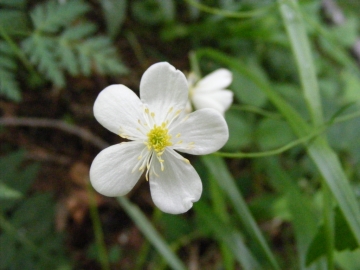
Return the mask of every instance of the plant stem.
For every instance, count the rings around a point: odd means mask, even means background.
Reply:
[[[98,210],[96,204],[95,198],[95,194],[89,182],[87,186],[88,196],[89,194],[90,208],[90,213],[93,225],[93,228],[95,236],[96,244],[98,251],[99,258],[101,265],[102,270],[110,270],[110,266],[107,252],[102,229]]]

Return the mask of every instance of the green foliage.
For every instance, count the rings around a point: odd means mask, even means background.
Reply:
[[[17,64],[10,46],[5,42],[0,40],[0,94],[12,100],[16,101],[20,101],[21,96],[20,95],[20,91],[18,83],[15,76],[15,73],[17,69]]]
[[[334,211],[335,213],[335,224],[334,228],[335,236],[335,249],[338,251],[350,250],[354,250],[359,247],[343,215],[337,206]],[[326,255],[326,238],[325,231],[323,223],[319,228],[310,245],[307,252],[306,257],[306,264],[309,265],[322,256]]]
[[[27,166],[21,169],[24,158],[24,152],[20,151],[8,155],[0,159],[1,180],[1,194],[6,196],[0,196],[0,226],[1,230],[0,237],[0,269],[70,269],[62,245],[62,236],[54,231],[54,201],[49,193],[33,194],[30,196],[25,196],[29,189],[39,168],[36,164]],[[23,199],[19,200],[22,193]]]
[[[126,17],[127,1],[128,0],[100,0],[100,2],[105,19],[108,34],[113,38],[118,34],[121,27]]]
[[[21,61],[30,72],[34,72],[34,67],[46,78],[58,87],[65,87],[67,74],[74,76],[84,75],[89,76],[95,73],[106,75],[116,75],[126,73],[127,70],[120,60],[118,54],[109,37],[97,34],[97,28],[95,24],[86,19],[86,13],[92,9],[85,1],[67,1],[63,3],[53,0],[38,4],[27,14],[25,10],[23,1],[12,2],[2,1],[6,9],[0,10],[0,94],[14,101],[20,101],[21,96],[18,79],[15,75],[18,69],[16,57],[20,58]],[[113,37],[119,30],[121,22],[108,8],[106,15],[108,24],[115,22],[117,26],[111,24],[110,33]],[[120,8],[118,1],[115,7]],[[103,0],[104,9],[106,4]]]
[[[84,14],[89,10],[89,6],[82,1],[68,1],[62,5],[54,1],[50,1],[43,4],[36,6],[30,15],[34,26],[34,31],[31,36],[26,39],[22,42],[23,49],[33,64],[37,65],[38,69],[42,73],[56,85],[60,87],[65,87],[65,71],[74,76],[82,74],[86,76],[90,76],[95,71],[101,74],[115,75],[126,72],[125,68],[121,63],[118,57],[115,49],[112,45],[110,39],[104,36],[94,36],[96,29],[95,25],[83,19]]]

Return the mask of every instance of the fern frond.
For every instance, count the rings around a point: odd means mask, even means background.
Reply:
[[[86,71],[86,66],[89,62],[93,64],[95,68],[95,70],[101,74],[107,74],[112,75],[124,73],[127,71],[124,65],[122,65],[115,48],[111,43],[111,41],[109,38],[100,36],[89,39],[78,45],[76,49],[82,61],[80,61],[81,69]]]
[[[71,27],[64,30],[61,36],[62,39],[71,40],[78,40],[78,41],[86,38],[95,33],[97,29],[95,25],[91,23],[85,22],[87,23],[82,23]]]
[[[14,101],[20,101],[21,99],[20,91],[18,83],[15,78],[16,70],[17,66],[12,54],[11,48],[4,42],[0,42],[0,95]]]
[[[57,1],[52,0],[42,4],[36,6],[30,15],[32,19],[34,26],[37,31],[42,31],[50,33],[54,33],[58,31],[62,27],[64,27],[72,23],[76,19],[87,12],[90,8],[87,4],[82,1],[76,0],[68,1],[62,5]]]
[[[58,4],[52,0],[38,6],[31,12],[31,15],[35,29],[31,36],[24,40],[22,45],[23,50],[33,64],[37,66],[38,70],[42,73],[56,85],[62,87],[65,85],[65,71],[74,76],[82,74],[88,76],[94,71],[103,74],[116,74],[123,73],[127,70],[121,63],[116,51],[109,38],[105,37],[92,37],[97,29],[94,24],[81,20],[81,16],[88,10],[88,6],[82,1],[71,0],[63,4]]]
[[[47,78],[54,82],[54,84],[61,87],[65,85],[65,80],[64,76],[57,59],[54,51],[58,45],[55,38],[35,34],[24,40],[22,45],[25,53],[29,55],[29,59],[33,64],[37,65],[40,72],[44,73]]]
[[[86,34],[91,34],[93,29],[91,24],[84,24],[68,30],[64,31],[61,37],[61,41],[59,42],[58,55],[61,60],[62,66],[65,69],[72,75],[82,74],[88,76],[91,74],[92,69],[102,74],[120,74],[126,72],[126,68],[122,65],[115,48],[112,44],[110,39],[106,37],[90,37],[86,38]],[[76,36],[87,39],[77,41]]]

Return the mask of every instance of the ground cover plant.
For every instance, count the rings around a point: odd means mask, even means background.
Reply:
[[[43,0],[0,0],[0,269],[328,269],[360,269],[360,146],[358,137],[360,128],[360,74],[359,19],[360,5],[357,1],[313,0],[182,0]],[[101,151],[115,146],[117,150],[133,145],[135,139],[139,151],[107,166],[95,168],[91,165]],[[135,114],[141,115],[135,120],[146,133],[121,129],[118,133],[116,124]],[[117,168],[129,172],[123,182],[107,182]],[[115,110],[114,119],[108,112],[117,101],[124,109],[142,103],[140,111]],[[101,91],[114,84],[121,84],[105,98]],[[162,171],[172,180],[161,187]],[[170,184],[180,173],[184,181],[177,185]],[[196,177],[196,183],[184,176]]]

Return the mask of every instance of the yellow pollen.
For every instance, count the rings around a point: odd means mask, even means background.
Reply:
[[[172,145],[171,140],[171,136],[172,135],[168,134],[168,129],[163,125],[160,126],[154,125],[153,129],[149,131],[150,132],[146,135],[148,136],[148,140],[146,144],[148,147],[150,151],[151,147],[153,150],[161,155],[167,146],[171,146]]]

